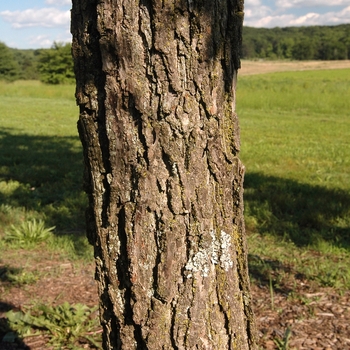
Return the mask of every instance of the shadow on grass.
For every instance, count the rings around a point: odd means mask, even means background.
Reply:
[[[9,214],[24,208],[28,211],[35,212],[44,217],[46,223],[50,226],[56,226],[58,232],[68,234],[74,232],[84,233],[85,221],[84,214],[87,203],[82,187],[83,160],[79,137],[47,136],[39,136],[23,134],[16,134],[17,130],[3,129],[0,133],[0,202],[4,210],[8,210]]]
[[[326,241],[336,246],[350,249],[350,196],[348,192],[300,183],[292,180],[269,176],[258,173],[248,173],[245,177],[245,191],[244,196],[246,209],[245,213],[247,224],[247,230],[251,229],[262,234],[266,232],[292,240],[297,246],[306,246],[316,244],[321,241]]]
[[[270,286],[274,288],[274,291],[282,294],[287,295],[294,290],[293,284],[298,281],[301,282],[306,280],[306,276],[303,274],[295,270],[290,266],[285,265],[277,260],[273,260],[262,258],[258,255],[248,254],[249,270],[250,277],[256,284],[266,286]]]

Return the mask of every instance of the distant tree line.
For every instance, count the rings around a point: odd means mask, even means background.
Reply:
[[[241,56],[245,59],[268,59],[319,60],[337,60],[350,59],[350,24],[331,26],[291,27],[270,29],[246,27],[243,28],[243,40]],[[40,80],[45,83],[51,84],[74,83],[73,63],[70,44],[56,43],[49,49],[25,50],[13,49],[0,42],[0,80],[12,81],[21,79],[28,80]]]
[[[305,60],[339,60],[350,59],[350,24],[334,26],[322,26],[271,28],[273,29],[245,27],[243,29],[243,42],[241,56],[246,59],[282,59]]]
[[[74,83],[73,61],[71,55],[71,45],[68,43],[64,44],[55,42],[50,49],[24,50],[10,48],[0,41],[0,80],[12,81],[17,80],[40,80],[45,83],[51,84]]]

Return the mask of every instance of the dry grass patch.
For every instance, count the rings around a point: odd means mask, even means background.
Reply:
[[[271,73],[275,72],[294,71],[314,70],[335,69],[350,69],[350,60],[326,61],[265,61],[261,60],[257,61],[242,60],[241,66],[242,66],[241,70],[239,71],[239,75],[250,75]]]

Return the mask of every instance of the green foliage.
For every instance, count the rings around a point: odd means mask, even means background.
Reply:
[[[9,229],[5,231],[5,241],[12,243],[14,245],[21,247],[35,247],[39,243],[46,241],[52,237],[52,232],[55,228],[54,226],[47,228],[43,220],[39,220],[33,219],[34,220],[24,221],[20,226],[11,225]]]
[[[47,242],[47,247],[50,251],[59,252],[61,256],[65,257],[71,260],[78,260],[93,261],[93,250],[91,246],[82,231],[72,231],[63,235],[57,235]]]
[[[55,226],[60,230],[65,229],[69,230],[84,228],[84,209],[87,201],[81,186],[82,176],[82,152],[76,125],[76,121],[78,113],[74,101],[74,86],[46,86],[37,82],[17,82],[12,84],[0,84],[0,107],[2,111],[0,118],[2,129],[0,133],[0,202],[15,208],[22,208],[40,213],[36,217],[44,219],[50,226]]]
[[[16,80],[39,80],[38,61],[40,53],[43,49],[33,50],[29,49],[25,50],[15,49],[10,48],[14,59],[19,69],[18,75]]]
[[[334,26],[319,26],[275,28],[270,29],[262,28],[243,27],[243,34],[242,58],[251,59],[257,58],[268,59],[285,59],[308,60],[341,60],[350,58],[350,42],[349,40],[350,28],[349,24]]]
[[[71,305],[66,302],[58,306],[48,306],[43,304],[37,305],[23,312],[8,311],[6,315],[11,329],[16,331],[22,337],[31,336],[43,332],[50,337],[49,343],[56,348],[65,349],[79,349],[79,345],[85,344],[90,346],[90,349],[94,348],[101,349],[98,333],[98,321],[95,316],[96,308],[90,308],[82,304],[77,304]]]
[[[38,67],[40,74],[40,80],[45,83],[52,84],[69,84],[75,82],[73,67],[73,62],[71,54],[71,45],[67,44],[57,43],[55,42],[52,48],[48,50],[42,50],[40,54]]]
[[[19,73],[19,68],[14,59],[13,55],[11,51],[4,43],[0,42],[0,80],[12,81],[16,79],[18,77]]]

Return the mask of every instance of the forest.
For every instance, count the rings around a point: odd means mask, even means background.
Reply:
[[[319,26],[274,28],[270,29],[263,28],[243,27],[243,39],[241,55],[242,59],[289,60],[345,60],[350,58],[350,23],[336,26]],[[7,47],[4,43],[0,42],[0,80],[12,81],[17,80],[39,80],[45,83],[51,84],[74,83],[73,62],[71,56],[71,44],[54,42],[50,49],[22,50]]]
[[[268,59],[272,60],[277,59],[306,60],[344,60],[350,58],[350,23],[336,26],[319,26],[274,28],[270,29],[262,28],[243,27],[243,39],[241,57],[245,59]]]

